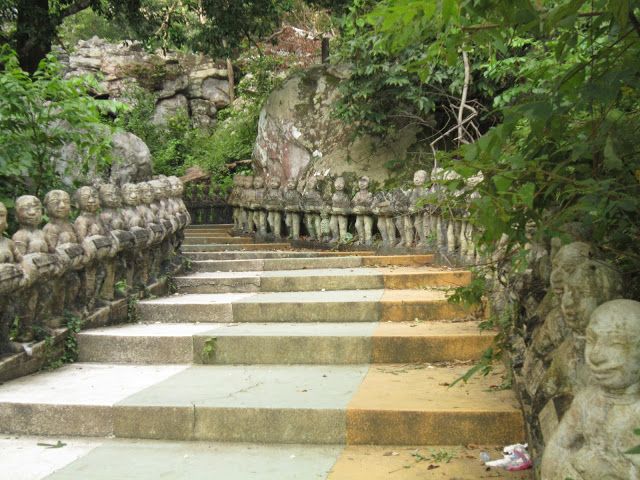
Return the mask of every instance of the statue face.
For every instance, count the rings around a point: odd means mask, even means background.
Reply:
[[[640,303],[630,300],[614,300],[603,305],[593,312],[586,333],[585,360],[589,368],[594,382],[606,390],[613,391],[622,391],[639,382],[640,378]]]
[[[150,186],[153,192],[154,198],[157,200],[163,199],[165,195],[163,182],[156,180],[155,180],[148,183]]]
[[[26,195],[19,197],[16,201],[16,216],[21,226],[38,227],[42,220],[42,206],[40,200],[34,196]]]
[[[253,187],[253,177],[251,176],[245,176],[244,178],[243,176],[244,188],[245,188],[249,189]]]
[[[341,177],[339,177],[335,180],[334,185],[336,191],[340,191],[344,190],[345,184],[344,179]]]
[[[586,261],[576,268],[571,275],[564,279],[564,290],[560,304],[564,319],[568,327],[582,335],[592,313],[597,306],[616,297],[619,290],[619,280],[612,269],[603,264],[592,261]]]
[[[136,185],[132,184],[125,184],[122,188],[123,197],[124,203],[130,206],[136,206],[138,202],[138,193]]]
[[[3,203],[0,202],[0,234],[4,232],[6,229],[8,224],[7,221],[7,210]]]
[[[578,265],[592,257],[592,250],[589,244],[581,242],[574,242],[560,248],[552,261],[552,269],[550,277],[550,281],[552,292],[560,298],[563,294],[565,280],[574,272]]]
[[[362,176],[358,181],[358,185],[360,190],[367,190],[369,186],[369,178],[365,176]]]
[[[91,213],[97,212],[100,206],[98,196],[96,191],[94,188],[87,186],[77,189],[76,196],[79,208],[83,211]]]
[[[148,183],[144,182],[138,184],[138,194],[139,198],[143,203],[148,204],[152,203],[155,198],[154,191]]]
[[[426,171],[422,170],[419,170],[414,173],[413,182],[416,187],[418,187],[423,186],[426,181],[427,175]]]
[[[170,179],[169,180],[171,188],[171,194],[175,197],[181,197],[183,192],[183,185],[181,181],[178,177],[173,176],[168,178]],[[234,177],[234,184],[237,184],[236,179],[236,177]]]
[[[272,189],[278,189],[280,186],[280,180],[276,177],[274,177],[269,180],[269,187]]]
[[[255,189],[259,189],[264,187],[264,181],[263,177],[257,176],[253,178],[253,185]]]
[[[296,188],[296,181],[292,179],[290,179],[287,183],[287,189],[291,191],[295,190]]]
[[[112,184],[102,184],[99,188],[99,193],[100,203],[104,206],[110,208],[116,208],[120,206],[121,200],[116,187]]]
[[[71,203],[70,198],[67,192],[60,190],[54,190],[47,193],[45,197],[45,205],[48,216],[52,218],[63,219],[68,219],[71,207]]]

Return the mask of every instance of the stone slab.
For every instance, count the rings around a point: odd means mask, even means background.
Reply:
[[[491,390],[502,383],[503,373],[495,370],[485,377],[475,375],[468,383],[460,382],[453,387],[449,386],[471,366],[436,367],[428,365],[373,365],[349,405],[347,416],[347,444],[420,444],[427,445],[485,443],[500,445],[525,442],[523,417],[512,390]]]
[[[137,311],[139,319],[144,322],[179,323],[184,322],[190,323],[201,322],[229,322],[233,321],[232,303],[253,295],[244,293],[227,293],[223,294],[207,294],[175,295],[158,299],[141,301],[137,306]]]
[[[289,243],[251,243],[249,244],[222,245],[218,244],[193,244],[183,245],[181,249],[183,253],[198,252],[224,252],[248,250],[252,251],[259,250],[269,251],[278,250],[282,250],[290,248]]]

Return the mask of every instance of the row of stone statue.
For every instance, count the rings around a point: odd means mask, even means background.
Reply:
[[[2,236],[7,228],[7,208],[0,202],[0,350],[14,349],[19,346],[9,342],[9,330],[13,325],[15,342],[28,342],[38,336],[38,331],[58,327],[65,311],[78,315],[85,315],[101,304],[136,288],[144,288],[172,265],[183,237],[183,230],[190,222],[189,214],[182,200],[183,185],[177,177],[161,177],[147,182],[124,184],[121,189],[112,184],[103,184],[96,187],[84,186],[75,191],[74,198],[79,213],[73,224],[70,219],[72,198],[64,190],[52,190],[43,198],[49,222],[42,228],[43,210],[40,200],[36,196],[24,195],[15,200],[15,213],[19,228],[10,239]]]
[[[438,247],[441,251],[456,252],[466,258],[473,257],[472,227],[465,219],[465,212],[458,209],[451,215],[442,215],[441,206],[445,194],[440,184],[434,181],[430,186],[426,185],[428,176],[426,171],[420,170],[414,173],[413,188],[408,190],[398,189],[373,193],[369,191],[369,179],[365,176],[358,178],[358,190],[351,199],[345,192],[345,182],[343,177],[336,178],[333,183],[333,195],[325,199],[318,188],[318,178],[311,175],[301,193],[296,182],[292,178],[287,182],[286,189],[282,191],[279,177],[268,178],[266,189],[264,177],[234,175],[234,186],[227,202],[234,207],[233,214],[234,227],[237,232],[252,233],[265,237],[270,234],[277,239],[283,237],[282,224],[284,219],[288,237],[294,240],[300,239],[302,223],[310,240],[335,243],[346,242],[351,235],[348,231],[350,224],[349,217],[354,216],[356,244],[372,246],[374,225],[380,233],[382,247]],[[461,191],[455,195],[462,197],[465,192]],[[432,179],[440,172],[432,172]]]
[[[534,307],[534,316],[543,322],[534,330],[521,365],[516,365],[517,383],[523,382],[524,388],[520,395],[526,413],[529,407],[539,423],[546,444],[541,465],[541,478],[545,480],[566,479],[622,479],[639,478],[640,455],[627,455],[628,450],[640,443],[633,431],[640,425],[640,302],[623,299],[623,279],[614,267],[601,259],[596,250],[588,243],[577,241],[563,246],[556,238],[545,261],[551,268],[544,267],[549,288],[541,302]]]

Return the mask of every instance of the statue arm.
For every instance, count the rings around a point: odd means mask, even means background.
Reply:
[[[558,473],[566,469],[572,462],[579,450],[583,437],[583,422],[580,407],[581,403],[575,402],[580,398],[576,398],[570,408],[566,413],[550,440],[545,447],[542,460],[541,471],[541,480],[553,480],[557,478]],[[581,480],[581,477],[577,477],[572,480]]]
[[[59,237],[59,233],[56,228],[51,227],[48,223],[43,229],[45,237],[49,250],[50,251],[54,251],[58,243]]]
[[[24,233],[20,231],[13,235],[12,239],[14,243],[15,254],[15,258],[18,262],[22,261],[23,256],[27,254],[28,250],[28,243],[29,245],[28,236]]]
[[[87,237],[88,231],[86,223],[82,221],[78,221],[79,219],[74,223],[74,229],[79,242],[81,242]]]

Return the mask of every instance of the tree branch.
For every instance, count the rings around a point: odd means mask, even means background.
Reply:
[[[632,9],[630,7],[629,14],[629,19],[639,36],[640,36],[640,22],[636,16],[635,15]]]
[[[60,18],[65,18],[80,12],[81,11],[86,9],[91,6],[91,0],[78,0],[65,9],[60,12]]]
[[[464,70],[464,81],[460,105],[458,111],[457,121],[458,125],[458,135],[457,139],[459,143],[466,143],[463,137],[463,125],[462,125],[464,109],[465,109],[468,92],[469,85],[470,81],[470,67],[467,52],[463,50],[462,54],[463,58]]]

